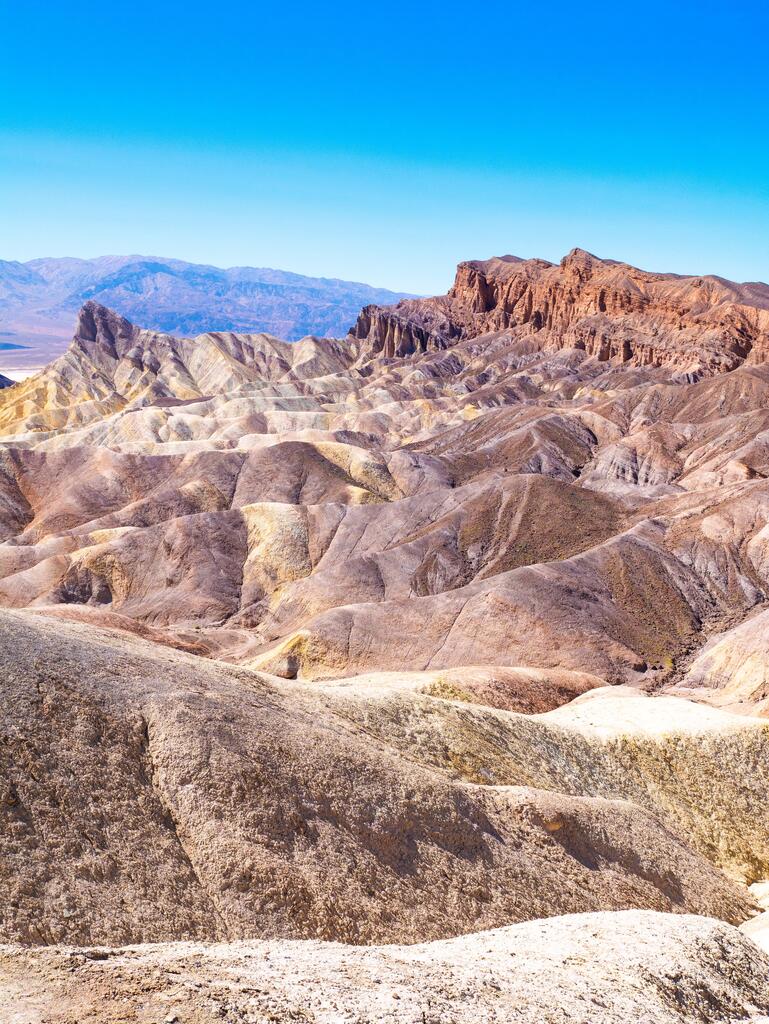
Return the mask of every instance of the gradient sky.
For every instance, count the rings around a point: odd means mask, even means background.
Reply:
[[[556,260],[575,245],[651,269],[769,280],[769,6],[764,2],[604,2],[367,3],[150,2],[106,3],[101,0],[0,0],[3,43],[0,65],[0,258],[24,260],[41,255],[155,254],[223,265],[247,264],[357,280],[422,294],[447,290],[458,260],[508,253]]]

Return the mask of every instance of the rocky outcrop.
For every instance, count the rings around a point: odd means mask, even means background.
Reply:
[[[366,307],[352,333],[366,344],[366,352],[387,357],[448,346],[456,338],[467,339],[491,332],[510,331],[517,337],[533,335],[541,348],[578,348],[602,361],[615,360],[639,366],[662,366],[682,373],[697,374],[729,371],[747,359],[762,361],[769,356],[769,287],[758,285],[736,285],[715,277],[684,278],[676,275],[652,274],[575,249],[556,266],[541,260],[521,260],[511,257],[461,263],[453,287],[445,298],[403,301],[392,307]]]
[[[439,350],[448,347],[452,339],[463,337],[461,328],[445,316],[436,315],[432,318],[426,315],[418,317],[411,315],[411,307],[406,306],[402,309],[369,305],[359,313],[352,335],[366,342],[364,351],[366,356],[377,355],[387,359],[405,357],[416,353]]]
[[[303,379],[341,372],[353,361],[354,353],[342,342],[309,338],[292,344],[264,335],[207,334],[195,339],[182,339],[138,328],[114,312],[90,300],[79,312],[74,339],[67,352],[40,373],[16,385],[0,403],[0,431],[7,433],[38,433],[70,427],[80,427],[122,410],[151,406],[172,407],[177,403],[209,397],[211,393],[231,393],[250,385],[257,393],[268,382],[286,385],[286,398],[301,392]]]

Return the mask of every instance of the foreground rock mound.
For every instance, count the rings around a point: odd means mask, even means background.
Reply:
[[[177,1020],[197,1024],[223,1019],[253,1022],[309,1020],[324,1024],[342,1021],[443,1024],[513,1021],[523,1024],[618,1024],[691,1024],[765,1020],[769,1007],[769,959],[733,927],[699,917],[671,917],[655,913],[629,912],[562,917],[423,945],[360,948],[316,943],[256,942],[213,945],[183,944],[116,949],[0,950],[0,987],[13,995],[13,1019],[44,1019],[51,1024],[110,1024]]]
[[[599,688],[557,709],[534,716],[492,710],[456,700],[436,700],[408,686],[390,684],[376,686],[366,677],[317,688],[331,706],[414,761],[448,771],[456,778],[486,786],[530,786],[581,797],[628,800],[651,813],[729,875],[748,884],[769,878],[769,813],[762,798],[769,783],[769,723],[760,718],[735,716],[671,697],[648,697],[626,688]],[[586,848],[583,855],[589,860],[593,854]],[[601,846],[593,837],[593,852]]]
[[[52,624],[26,613],[2,613],[0,624],[5,699],[0,710],[1,860],[6,874],[0,898],[0,938],[23,943],[118,943],[192,938],[313,937],[362,942],[424,940],[560,913],[635,907],[706,914],[737,923],[755,912],[747,888],[729,879],[649,810],[609,796],[577,796],[535,786],[470,785],[429,763],[420,750],[398,752],[399,728],[356,722],[347,705],[295,686],[76,624]],[[511,736],[521,716],[510,715]],[[431,698],[440,714],[444,700]]]

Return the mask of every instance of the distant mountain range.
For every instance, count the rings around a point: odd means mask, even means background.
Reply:
[[[405,295],[355,282],[305,276],[267,268],[235,267],[226,269],[188,263],[180,260],[132,255],[99,257],[94,259],[44,258],[24,262],[0,261],[0,367],[43,364],[62,352],[71,338],[78,309],[91,298],[150,328],[179,335],[195,335],[212,330],[264,332],[292,341],[308,335],[338,337],[346,335],[363,305],[391,304]]]

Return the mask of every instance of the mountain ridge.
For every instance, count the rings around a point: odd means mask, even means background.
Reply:
[[[26,351],[0,355],[0,366],[43,364],[63,351],[78,309],[91,298],[154,330],[187,335],[213,330],[267,333],[292,341],[308,335],[332,336],[345,335],[363,305],[370,302],[390,303],[406,294],[335,278],[317,278],[280,270],[242,266],[223,268],[162,257],[131,255],[83,259],[71,257],[34,259],[25,263],[0,260],[0,326],[5,337],[24,346]]]
[[[557,265],[541,259],[522,260],[509,256],[461,262],[452,287],[446,295],[424,299],[405,299],[392,306],[369,305],[363,309],[351,333],[387,356],[444,348],[457,339],[469,339],[488,332],[510,330],[517,338],[532,337],[540,349],[574,347],[605,361],[615,357],[633,365],[676,365],[680,371],[698,375],[732,369],[748,358],[755,347],[754,361],[763,361],[769,354],[769,286],[759,283],[740,284],[712,275],[689,276],[648,272],[619,261],[601,258],[575,247]]]

